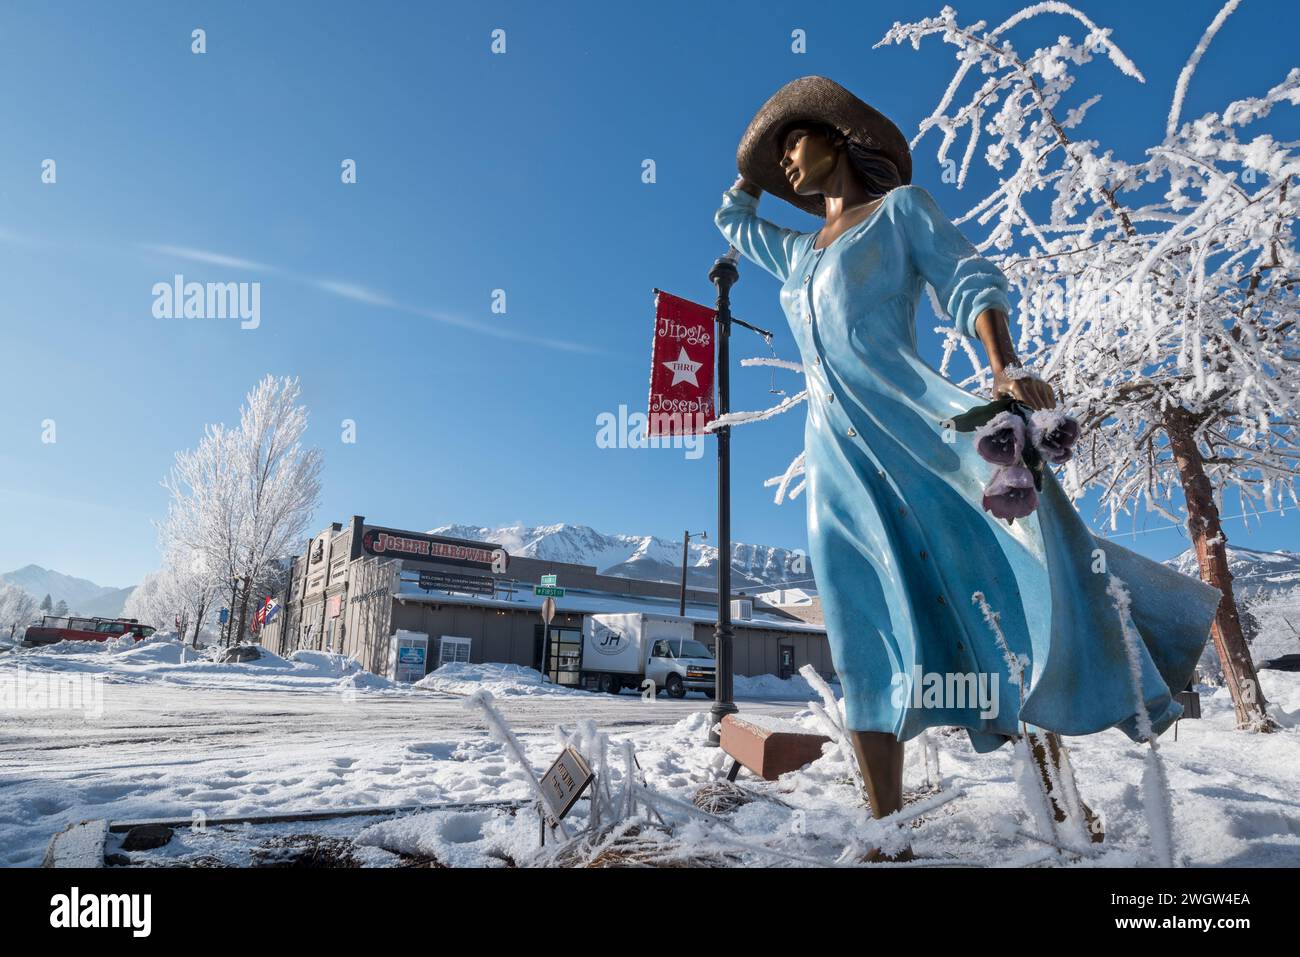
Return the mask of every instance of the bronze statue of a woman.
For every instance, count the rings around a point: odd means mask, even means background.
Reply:
[[[715,222],[733,247],[781,281],[780,301],[803,360],[808,390],[805,460],[810,554],[854,748],[874,816],[883,817],[902,808],[903,743],[932,725],[963,727],[978,753],[998,748],[1026,726],[1046,742],[1033,749],[1045,781],[1061,758],[1058,734],[1081,735],[1117,726],[1135,740],[1164,731],[1182,712],[1171,690],[1186,687],[1208,634],[1219,594],[1212,588],[1091,534],[1047,468],[1036,512],[1011,523],[986,512],[983,497],[991,469],[968,437],[952,431],[952,418],[988,401],[962,391],[918,355],[915,310],[927,283],[960,332],[984,345],[996,391],[1039,411],[1057,404],[1052,388],[1022,369],[1009,334],[1009,282],[996,266],[978,253],[922,187],[912,185],[908,142],[890,120],[829,78],[810,76],[787,83],[760,108],[742,137],[737,157],[741,177],[724,194]],[[920,701],[913,691],[919,678],[932,674],[953,688],[968,678],[996,682],[995,710],[970,700]],[[802,232],[772,224],[755,213],[763,190],[825,220],[818,232]],[[1140,635],[1135,686],[1122,622],[1106,586],[1112,574],[1131,590],[1130,633]],[[977,594],[999,615],[1005,646],[992,633],[973,597]],[[1020,655],[1030,663],[1020,688],[1008,664]],[[1083,806],[1096,841],[1102,837],[1099,818]]]

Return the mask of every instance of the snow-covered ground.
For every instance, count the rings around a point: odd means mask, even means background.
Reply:
[[[195,810],[212,817],[328,807],[417,803],[520,796],[524,781],[505,768],[498,746],[487,738],[481,718],[463,708],[464,695],[402,686],[357,669],[348,659],[318,652],[297,652],[288,660],[267,654],[257,662],[224,665],[167,640],[111,645],[69,643],[0,653],[0,865],[38,864],[51,834],[70,822],[91,818],[190,817]],[[646,701],[631,692],[618,697],[557,688],[538,694],[537,672],[501,665],[462,667],[434,674],[463,683],[463,692],[487,687],[500,696],[503,713],[520,730],[550,733],[556,725],[587,717],[612,730],[666,726],[710,704],[703,696]],[[746,701],[745,708],[789,714],[791,706],[783,701]],[[45,708],[42,699],[61,697],[65,708]]]
[[[360,668],[356,661],[341,655],[301,649],[285,659],[263,649],[257,661],[227,664],[215,660],[218,649],[197,650],[173,639],[160,636],[139,642],[130,637],[100,644],[68,640],[32,649],[12,649],[0,665],[7,666],[1,675],[19,667],[117,684],[160,683],[185,687],[257,691],[276,689],[303,692],[341,692],[361,690],[401,692],[406,689]]]
[[[0,654],[0,685],[11,698],[0,702],[0,864],[37,864],[52,833],[75,820],[216,817],[325,808],[530,799],[531,784],[501,742],[487,732],[483,712],[461,693],[395,686],[371,675],[358,679],[348,661],[319,653],[238,665],[195,660],[173,643],[151,642],[129,650],[56,647]],[[737,863],[831,863],[892,836],[870,821],[839,748],[829,744],[819,762],[770,784],[740,774],[757,799],[724,816],[731,828],[699,819],[675,804],[726,773],[726,757],[704,746],[708,702],[702,698],[645,700],[632,692],[617,696],[544,689],[524,671],[462,668],[460,691],[490,690],[534,769],[541,772],[560,751],[563,730],[588,742],[599,729],[616,747],[630,741],[648,787],[687,851]],[[1300,675],[1267,671],[1260,676],[1283,730],[1267,736],[1232,731],[1232,707],[1223,689],[1202,688],[1204,717],[1160,739],[1172,797],[1177,861],[1196,866],[1300,865]],[[954,798],[921,813],[918,825],[904,829],[921,863],[998,865],[1039,862],[1051,851],[1023,834],[1034,829],[1014,779],[1011,749],[977,756],[962,733],[932,733],[939,772],[927,771],[921,746],[908,744],[908,796],[935,802],[933,787]],[[538,823],[533,813],[481,807],[384,819],[360,818],[313,827],[313,833],[345,833],[365,864],[392,863],[396,851],[455,865],[537,862]],[[1067,741],[1082,797],[1105,818],[1107,838],[1097,865],[1133,867],[1153,860],[1142,782],[1146,750],[1114,731]],[[252,840],[246,827],[183,833],[163,853],[229,859],[232,839]],[[59,680],[79,682],[84,708],[14,708],[13,689],[20,680],[51,693]],[[780,716],[820,731],[817,717],[799,702],[740,700],[742,712]],[[619,757],[607,773],[616,799],[627,780]],[[582,800],[566,823],[582,829],[588,804]]]
[[[515,664],[489,663],[485,664],[451,663],[442,666],[415,684],[417,688],[460,695],[468,695],[480,690],[485,690],[498,697],[510,697],[524,695],[581,695],[589,698],[589,693],[580,689],[557,686],[536,670]]]

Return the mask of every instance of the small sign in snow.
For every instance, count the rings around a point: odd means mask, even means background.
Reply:
[[[566,747],[541,779],[541,786],[551,817],[556,821],[562,820],[594,778],[593,772],[581,755],[571,747]]]

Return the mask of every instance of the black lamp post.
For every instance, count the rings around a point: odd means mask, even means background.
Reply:
[[[716,430],[718,455],[718,508],[717,531],[718,563],[718,619],[715,633],[716,685],[708,743],[712,747],[720,746],[720,738],[717,729],[725,716],[739,711],[733,700],[732,632],[730,608],[730,446],[730,427],[724,425]],[[729,336],[732,319],[730,312],[730,289],[739,278],[736,262],[739,252],[732,248],[712,265],[708,275],[717,288],[716,310],[718,418],[729,414]]]

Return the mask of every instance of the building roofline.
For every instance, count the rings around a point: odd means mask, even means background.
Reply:
[[[623,595],[600,593],[581,593],[576,592],[571,600],[567,591],[565,597],[556,599],[556,614],[602,614],[633,613],[662,614],[677,617],[678,602],[646,595],[627,599]],[[511,600],[441,593],[419,594],[398,591],[393,597],[398,601],[421,604],[445,604],[535,612],[540,611],[541,598],[534,603],[531,598]],[[751,618],[732,620],[733,626],[749,628],[826,635],[826,628],[799,619],[781,620]],[[698,606],[688,602],[685,617],[699,624],[716,625],[717,620],[713,610],[704,611]],[[601,607],[607,604],[624,607]]]

